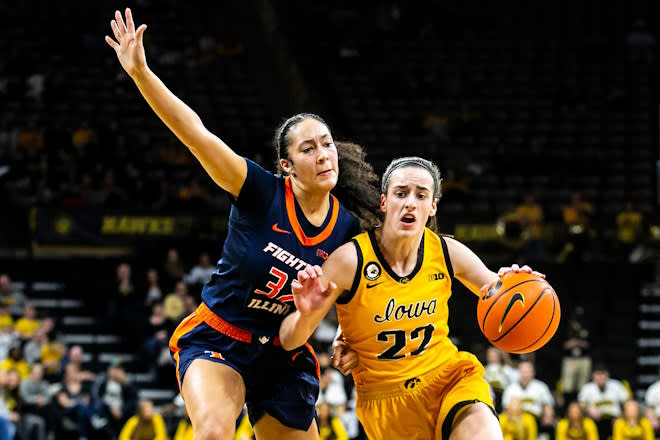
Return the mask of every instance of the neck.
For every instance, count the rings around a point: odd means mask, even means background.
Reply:
[[[396,274],[400,276],[405,276],[411,273],[417,263],[418,250],[422,239],[422,234],[400,238],[397,237],[392,234],[387,233],[386,227],[381,227],[376,230],[376,235],[380,249],[387,263]]]
[[[329,196],[329,192],[321,192],[313,193],[302,188],[298,185],[296,181],[292,179],[291,181],[291,185],[295,199],[302,211],[308,221],[315,226],[319,226],[323,224],[330,208]]]

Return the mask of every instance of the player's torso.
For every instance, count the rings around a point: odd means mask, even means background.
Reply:
[[[354,372],[358,385],[382,382],[394,382],[421,375],[433,369],[458,351],[448,338],[448,300],[451,294],[451,282],[452,274],[445,259],[445,255],[440,237],[427,230],[418,255],[418,262],[413,272],[406,277],[400,277],[391,270],[380,253],[372,232],[360,234],[356,239],[362,257],[359,261],[361,278],[353,296],[347,304],[337,303],[338,318],[347,342],[360,354],[360,364]]]
[[[257,334],[273,336],[277,334],[282,319],[295,309],[290,284],[297,276],[297,272],[308,264],[321,265],[332,251],[350,239],[352,233],[347,226],[353,221],[348,212],[340,208],[336,199],[332,202],[333,209],[315,236],[305,236],[295,214],[292,198],[287,204],[286,191],[282,187],[262,220],[257,226],[246,229],[238,223],[230,224],[230,230],[223,251],[223,257],[218,272],[204,290],[203,299],[212,310],[224,319],[239,327]],[[223,276],[223,264],[228,266]]]

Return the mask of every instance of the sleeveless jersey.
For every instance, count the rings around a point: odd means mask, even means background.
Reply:
[[[259,336],[274,336],[278,334],[281,321],[295,308],[290,285],[297,276],[297,272],[309,264],[321,265],[331,252],[360,232],[359,221],[331,195],[330,200],[330,211],[321,227],[315,227],[307,222],[295,200],[289,179],[270,173],[248,159],[248,174],[240,194],[233,202],[229,217],[228,233],[224,243],[222,256],[212,277],[202,291],[202,300],[213,312],[228,322]]]
[[[394,273],[380,251],[373,231],[362,233],[353,239],[358,255],[358,270],[351,291],[338,299],[336,307],[340,325],[346,340],[360,355],[359,365],[353,371],[357,389],[364,385],[400,382],[422,375],[434,369],[456,353],[457,349],[448,337],[448,301],[451,295],[451,285],[453,274],[445,240],[426,228],[418,252],[417,265],[408,276],[401,277]]]

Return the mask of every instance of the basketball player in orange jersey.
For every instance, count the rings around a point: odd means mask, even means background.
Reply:
[[[483,367],[473,354],[458,351],[448,337],[448,305],[452,280],[456,278],[478,295],[481,288],[496,280],[498,275],[487,268],[471,250],[452,238],[439,236],[425,225],[434,218],[440,194],[440,172],[432,162],[418,157],[405,157],[393,161],[383,174],[381,188],[381,209],[385,214],[384,224],[373,230],[359,234],[352,241],[340,247],[327,259],[322,268],[309,266],[298,273],[298,282],[292,285],[297,310],[282,322],[279,339],[287,350],[303,345],[334,302],[344,339],[359,355],[359,363],[353,370],[357,394],[356,412],[370,439],[502,439],[502,433],[493,406]],[[530,268],[514,266],[500,270],[502,275],[508,270],[531,272]]]
[[[196,113],[174,95],[147,66],[143,44],[144,24],[136,28],[131,13],[126,9],[126,21],[118,10],[111,25],[115,40],[106,35],[106,41],[115,51],[120,62],[152,109],[197,158],[214,181],[231,196],[232,205],[223,253],[216,270],[202,292],[202,304],[180,324],[170,340],[170,348],[176,364],[177,377],[193,427],[195,439],[233,439],[236,420],[245,402],[257,439],[313,440],[320,438],[314,414],[319,390],[319,368],[317,360],[309,344],[289,353],[283,349],[277,337],[281,321],[295,309],[290,287],[300,269],[309,264],[321,264],[329,254],[360,231],[360,221],[349,210],[357,210],[361,217],[378,217],[376,177],[358,146],[334,141],[328,125],[316,114],[298,114],[288,119],[276,132],[275,147],[284,176],[271,174],[254,162],[238,155],[205,127]]]

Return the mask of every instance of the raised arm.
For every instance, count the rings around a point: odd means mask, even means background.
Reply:
[[[304,344],[314,332],[318,325],[341,294],[351,288],[356,271],[358,262],[356,249],[354,243],[346,243],[334,251],[324,263],[322,267],[316,266],[308,266],[298,273],[298,279],[292,283],[292,289],[296,310],[285,318],[281,324],[279,336],[282,346],[285,350],[292,350]]]
[[[147,27],[144,23],[136,29],[131,11],[128,7],[125,12],[126,19],[125,23],[120,11],[115,11],[115,19],[110,22],[116,41],[106,35],[105,40],[115,51],[122,67],[133,80],[144,98],[158,116],[189,150],[194,154],[206,171],[217,184],[236,198],[239,194],[247,174],[247,165],[244,159],[238,155],[221,140],[207,129],[194,111],[172,93],[147,65],[143,42],[143,35]]]

